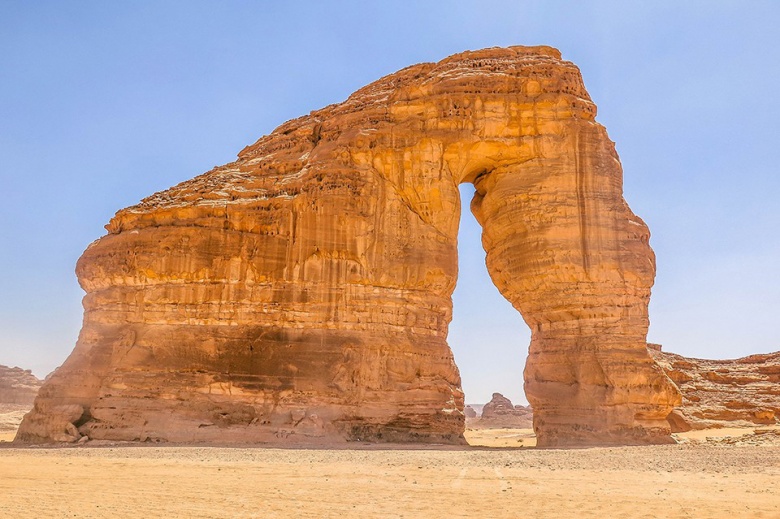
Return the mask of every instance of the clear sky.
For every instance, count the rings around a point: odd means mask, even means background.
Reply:
[[[361,86],[413,63],[438,60],[462,50],[521,44],[551,44],[578,65],[623,163],[627,202],[650,226],[659,267],[651,305],[650,341],[691,357],[730,358],[780,349],[780,179],[776,155],[780,145],[780,2],[768,1],[500,1],[305,1],[291,2],[233,1],[61,2],[0,1],[0,364],[23,366],[44,377],[72,351],[81,323],[81,292],[73,268],[84,247],[99,237],[114,212],[152,193],[234,159],[240,149],[287,120],[343,99]],[[522,403],[522,372],[530,336],[519,315],[497,293],[486,273],[477,224],[466,209],[460,235],[461,278],[454,297],[455,311],[450,337],[469,402],[484,403],[496,390]]]

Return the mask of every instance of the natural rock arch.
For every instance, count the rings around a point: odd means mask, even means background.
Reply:
[[[85,434],[92,438],[185,441],[282,441],[286,438],[333,438],[398,441],[462,441],[463,401],[459,375],[446,340],[457,270],[458,184],[471,181],[477,190],[470,206],[482,227],[489,272],[498,289],[521,313],[533,332],[524,381],[540,446],[604,443],[653,443],[671,441],[666,417],[680,395],[646,352],[647,306],[655,270],[648,229],[623,201],[621,164],[574,65],[550,47],[511,47],[461,53],[440,62],[411,66],[363,88],[344,101],[289,122],[240,152],[238,160],[154,195],[118,213],[107,226],[109,234],[89,246],[76,267],[84,291],[85,320],[75,351],[42,389],[17,438],[28,441]]]

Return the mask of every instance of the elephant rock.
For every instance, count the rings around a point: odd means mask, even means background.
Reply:
[[[446,340],[457,273],[457,233],[461,206],[458,185],[472,182],[476,191],[470,207],[482,227],[490,278],[530,325],[532,337],[524,379],[540,446],[671,442],[666,416],[679,400],[679,393],[646,352],[647,307],[655,270],[647,226],[622,199],[622,166],[575,66],[550,47],[509,47],[460,53],[439,62],[410,66],[358,90],[345,101],[288,122],[241,151],[236,160],[120,210],[107,226],[108,234],[90,245],[78,262],[77,275],[85,293],[83,326],[75,351],[45,385],[18,435],[20,441],[44,441],[72,431],[61,417],[89,438],[213,442],[260,442],[360,440],[462,443],[464,408],[459,373]],[[82,414],[71,420],[76,405]]]

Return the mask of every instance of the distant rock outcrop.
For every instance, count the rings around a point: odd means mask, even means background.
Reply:
[[[514,405],[510,400],[499,393],[493,393],[491,401],[484,405],[481,416],[468,421],[469,426],[476,428],[533,428],[533,413],[530,406]]]
[[[776,424],[780,415],[780,352],[753,355],[733,360],[709,360],[685,357],[674,353],[663,352],[660,345],[649,344],[648,349],[655,360],[679,388],[682,394],[682,404],[671,413],[668,418],[674,432],[717,427],[750,426]]]
[[[0,404],[7,404],[32,405],[37,393],[43,382],[33,375],[31,371],[16,367],[8,367],[0,364]]]

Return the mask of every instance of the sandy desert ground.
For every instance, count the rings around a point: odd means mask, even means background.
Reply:
[[[678,445],[564,450],[545,450],[519,446],[534,444],[530,430],[490,429],[467,431],[472,447],[406,447],[382,445],[356,445],[352,449],[173,446],[155,446],[110,444],[47,448],[0,444],[0,517],[306,517],[387,517],[426,518],[446,517],[709,518],[780,518],[780,434],[774,430],[697,432]]]

